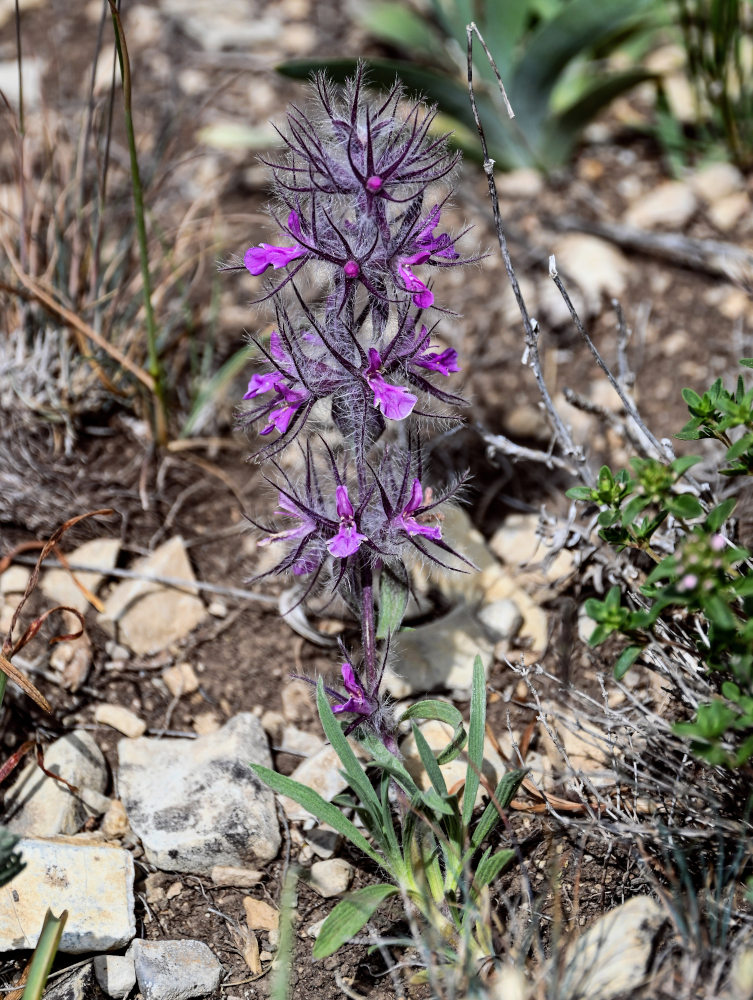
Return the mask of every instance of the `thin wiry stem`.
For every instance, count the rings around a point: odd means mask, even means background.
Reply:
[[[158,443],[165,444],[167,439],[167,410],[165,374],[157,347],[157,326],[153,308],[143,193],[137,152],[132,114],[130,66],[125,36],[117,7],[114,0],[109,0],[115,33],[115,42],[121,69],[124,103],[124,116],[129,149],[134,212],[141,268],[146,325],[148,360],[148,370],[154,381],[155,409],[155,435]]]

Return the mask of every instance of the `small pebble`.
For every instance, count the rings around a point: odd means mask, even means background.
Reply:
[[[343,859],[333,858],[333,859],[316,862],[311,867],[309,879],[310,884],[323,898],[329,898],[346,892],[352,882],[354,871],[353,866]]]
[[[209,614],[216,618],[223,619],[227,617],[228,609],[224,602],[217,600],[213,600],[208,607]]]
[[[218,886],[230,886],[240,888],[250,888],[259,884],[263,877],[263,872],[252,869],[229,866],[215,866],[211,871],[211,878],[214,884]]]
[[[262,900],[247,896],[243,900],[247,924],[251,930],[256,931],[262,930],[267,931],[276,931],[279,924],[279,913],[274,907]]]
[[[147,727],[145,722],[128,709],[120,705],[100,704],[95,708],[94,717],[95,722],[102,725],[107,725],[130,738],[140,738],[145,732]]]
[[[163,671],[162,678],[171,695],[176,698],[187,694],[191,694],[198,690],[199,680],[191,664],[184,661]]]

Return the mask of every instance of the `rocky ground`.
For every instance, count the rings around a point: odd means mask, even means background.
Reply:
[[[87,413],[68,434],[39,418],[19,420],[17,399],[0,384],[4,422],[0,546],[0,632],[6,632],[27,588],[35,553],[23,547],[83,510],[116,510],[72,528],[59,544],[79,583],[63,568],[45,570],[21,615],[21,626],[55,604],[77,609],[86,619],[86,636],[49,647],[39,637],[13,660],[53,702],[52,720],[9,686],[2,737],[5,758],[36,733],[44,749],[44,773],[30,754],[5,786],[4,819],[22,836],[27,870],[0,893],[0,972],[11,986],[48,907],[69,910],[53,996],[130,995],[136,987],[146,1000],[208,995],[232,999],[266,996],[279,938],[281,884],[291,862],[303,869],[297,892],[292,995],[395,997],[384,963],[360,942],[322,963],[310,959],[313,938],[336,897],[372,875],[359,858],[291,802],[276,800],[246,765],[251,761],[272,765],[332,798],[345,786],[333,754],[323,740],[307,683],[290,675],[336,677],[340,660],[332,639],[353,629],[336,605],[309,619],[279,617],[280,586],[245,582],[266,565],[243,516],[266,510],[270,499],[229,422],[247,371],[225,384],[195,432],[160,455],[147,449],[145,426],[123,407]],[[617,687],[609,680],[610,664],[588,650],[583,600],[603,583],[582,565],[584,546],[558,534],[569,477],[529,458],[512,464],[507,446],[488,449],[483,431],[545,453],[551,436],[530,371],[521,365],[522,335],[517,309],[494,251],[476,267],[447,272],[445,296],[462,315],[443,334],[463,357],[463,384],[472,401],[468,430],[430,446],[437,482],[470,463],[475,483],[465,507],[449,516],[444,534],[480,568],[476,575],[428,578],[417,568],[413,631],[403,635],[388,689],[402,703],[430,691],[467,709],[473,656],[480,653],[488,670],[489,718],[484,770],[491,781],[524,758],[531,781],[512,806],[508,833],[524,846],[524,875],[511,874],[499,889],[499,912],[528,885],[544,911],[544,938],[555,913],[571,943],[559,970],[563,997],[618,995],[636,986],[667,937],[667,919],[623,839],[601,839],[579,823],[583,776],[608,799],[617,788],[610,748],[578,721],[578,697],[603,699],[618,731],[637,702],[659,712],[665,702],[661,688],[640,672]],[[593,126],[573,166],[546,180],[529,171],[498,177],[502,210],[523,290],[541,326],[544,373],[562,415],[594,458],[620,466],[630,455],[620,403],[595,368],[547,274],[552,252],[594,339],[611,364],[617,351],[613,297],[620,298],[633,334],[628,351],[640,413],[658,437],[671,436],[686,420],[680,387],[702,389],[752,352],[751,265],[712,249],[670,258],[657,233],[750,247],[752,181],[722,162],[669,179],[656,144],[628,128],[648,115],[641,95]],[[264,173],[253,157],[271,141],[268,125],[301,90],[272,72],[281,57],[374,51],[357,23],[358,4],[226,0],[221,9],[198,0],[126,6],[141,151],[151,171],[154,223],[175,234],[175,252],[200,244],[206,261],[181,304],[201,337],[215,337],[217,363],[239,349],[243,332],[269,319],[245,304],[261,287],[251,276],[215,279],[212,263],[273,235],[263,217]],[[29,1],[23,7],[30,131],[77,134],[101,8],[98,3],[50,12]],[[482,171],[466,163],[449,217],[455,226],[474,224],[462,248],[495,247]],[[0,86],[14,103],[12,4],[0,4]],[[94,76],[97,96],[108,87],[114,50],[105,43]],[[12,214],[16,196],[9,163],[4,161],[0,205]],[[376,922],[375,933],[394,933],[402,918],[397,907]],[[548,794],[571,825],[547,817],[540,792]],[[655,64],[677,82],[672,52],[663,52]],[[447,739],[440,726],[423,727],[431,746]],[[196,233],[180,228],[190,211],[203,221]],[[402,751],[413,767],[416,748],[407,736]],[[74,630],[71,616],[47,633]],[[572,407],[566,389],[586,402]]]

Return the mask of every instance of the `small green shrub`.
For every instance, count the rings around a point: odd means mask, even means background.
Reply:
[[[692,752],[709,763],[741,768],[753,758],[753,577],[750,552],[734,543],[733,515],[737,501],[733,496],[710,508],[697,484],[688,482],[688,473],[702,458],[690,455],[667,463],[648,458],[632,459],[632,474],[625,469],[615,473],[604,465],[594,487],[576,486],[566,493],[570,498],[599,505],[600,537],[619,552],[631,548],[645,553],[656,563],[634,599],[626,603],[619,584],[612,587],[603,600],[591,599],[585,604],[589,616],[597,623],[589,642],[597,646],[615,632],[630,640],[615,664],[615,676],[620,679],[653,642],[665,643],[681,629],[680,646],[699,660],[713,677],[715,696],[698,705],[693,720],[675,723],[674,731],[691,740]],[[724,477],[739,477],[753,474],[753,393],[739,376],[734,392],[727,390],[719,378],[702,396],[688,387],[682,392],[691,418],[676,437],[684,440],[715,439],[725,448],[717,471]],[[753,368],[753,359],[743,359],[742,365]]]

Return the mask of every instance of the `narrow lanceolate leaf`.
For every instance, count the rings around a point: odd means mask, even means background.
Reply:
[[[412,727],[414,739],[422,762],[431,783],[436,792],[441,796],[447,796],[447,790],[445,781],[436,759],[428,743],[418,727],[413,723]]]
[[[342,763],[350,784],[363,803],[376,818],[381,812],[379,799],[364,770],[343,733],[341,726],[331,709],[324,688],[323,681],[320,677],[317,686],[317,706],[324,731],[327,737]]]
[[[416,718],[421,719],[442,721],[454,727],[454,731],[452,739],[448,745],[437,757],[437,761],[440,765],[448,763],[457,757],[465,745],[467,737],[461,714],[454,706],[448,703],[433,699],[427,699],[416,703],[408,708],[401,717],[400,722]]]
[[[478,864],[474,878],[474,883],[479,889],[490,884],[502,870],[506,866],[515,858],[515,849],[505,849],[491,855],[489,849],[484,855]]]
[[[462,817],[463,824],[467,826],[470,822],[480,781],[481,772],[483,764],[486,709],[486,677],[481,657],[477,655],[474,662],[469,724],[468,749],[467,748],[468,762],[463,798]]]
[[[407,575],[404,565],[400,564],[395,570],[385,567],[380,571],[379,610],[376,637],[380,639],[386,639],[400,627],[407,605],[409,590]]]
[[[327,801],[315,791],[262,765],[251,763],[251,768],[273,791],[291,798],[323,823],[327,823],[351,841],[350,842],[382,867],[386,868],[385,861],[371,845],[361,832],[342,812],[338,807]]]
[[[499,782],[496,788],[492,799],[487,805],[474,829],[471,840],[471,846],[477,850],[483,841],[495,827],[500,818],[500,810],[508,807],[529,769],[524,767],[506,773]]]
[[[397,887],[387,884],[378,884],[355,890],[339,903],[324,921],[313,949],[313,957],[319,959],[328,957],[360,931],[383,901],[399,892]]]

